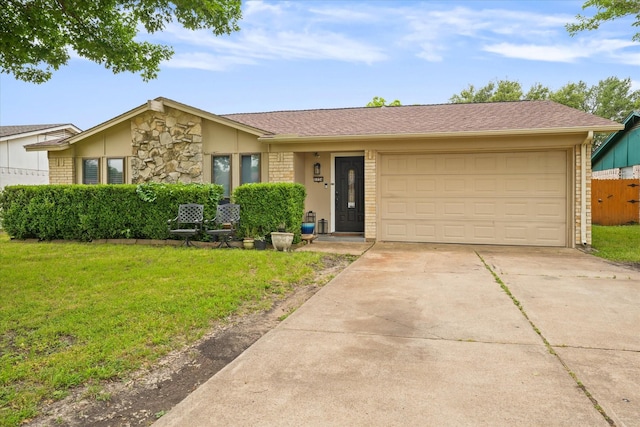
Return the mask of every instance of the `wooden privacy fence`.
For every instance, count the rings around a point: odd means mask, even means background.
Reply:
[[[636,223],[640,223],[640,179],[598,180],[594,179],[592,182],[592,223],[600,225],[620,225]]]

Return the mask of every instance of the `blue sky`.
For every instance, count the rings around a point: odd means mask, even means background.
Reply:
[[[126,73],[117,74],[76,56],[48,82],[40,85],[21,82],[6,74],[0,74],[0,125],[68,123],[87,129],[136,107],[150,99],[162,96],[217,114],[282,110],[365,106],[375,95],[407,104],[444,103],[471,83],[478,88],[495,79],[518,80],[526,92],[532,84],[541,83],[555,90],[567,83],[581,80],[592,86],[608,76],[633,79],[635,89],[640,89],[640,44],[630,41],[637,29],[630,20],[620,20],[604,25],[597,31],[585,32],[570,38],[563,26],[581,12],[583,1],[507,1],[338,1],[301,1],[244,1],[240,31],[229,36],[216,37],[204,31],[190,32],[174,25],[145,39],[174,46],[175,56],[162,65],[158,80],[145,82],[137,75]]]

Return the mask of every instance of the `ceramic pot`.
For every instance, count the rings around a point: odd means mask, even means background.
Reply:
[[[272,232],[271,235],[272,243],[275,249],[279,251],[290,251],[293,239],[294,234],[285,232]]]

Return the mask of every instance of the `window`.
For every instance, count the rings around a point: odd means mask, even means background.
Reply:
[[[241,184],[252,183],[256,183],[260,182],[260,154],[251,154],[247,155],[241,155]]]
[[[348,208],[351,209],[356,207],[355,196],[355,170],[353,169],[349,169],[348,172]]]
[[[124,184],[124,158],[113,158],[111,159],[107,159],[107,184]]]
[[[83,159],[82,164],[82,184],[99,184],[99,159]]]
[[[213,174],[213,183],[218,184],[223,186],[224,190],[224,198],[230,198],[231,182],[231,155],[223,155],[221,156],[213,156],[213,168],[212,166]]]

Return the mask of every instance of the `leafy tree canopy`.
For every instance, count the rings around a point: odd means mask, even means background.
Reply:
[[[366,107],[373,107],[394,106],[402,106],[401,102],[397,99],[389,103],[384,99],[385,98],[375,96],[370,102],[366,104]]]
[[[188,30],[211,29],[215,35],[228,34],[239,29],[238,22],[241,17],[241,0],[12,0],[4,0],[0,9],[0,72],[10,74],[23,81],[41,83],[50,79],[53,71],[68,63],[71,50],[82,57],[103,65],[115,73],[126,71],[140,73],[145,82],[156,77],[161,61],[169,59],[173,53],[172,47],[136,40],[138,32],[144,30],[149,34],[164,30],[166,25],[175,20]]]
[[[597,12],[591,17],[587,17],[579,14],[575,17],[578,19],[578,23],[567,24],[566,28],[570,35],[574,35],[581,31],[598,29],[602,23],[631,15],[635,16],[635,21],[632,25],[636,27],[640,27],[640,0],[589,0],[584,2],[582,9],[584,10],[591,7],[597,8]],[[637,32],[631,39],[635,41],[640,41],[640,32]]]
[[[449,101],[453,103],[490,102],[529,100],[544,100],[548,99],[565,105],[612,120],[621,121],[632,111],[640,108],[640,90],[633,91],[631,87],[632,83],[630,78],[622,79],[615,77],[609,77],[590,87],[583,81],[567,83],[555,92],[539,83],[534,84],[525,95],[519,82],[507,80],[499,80],[490,82],[486,85],[477,89],[471,84],[459,93],[452,96]]]

